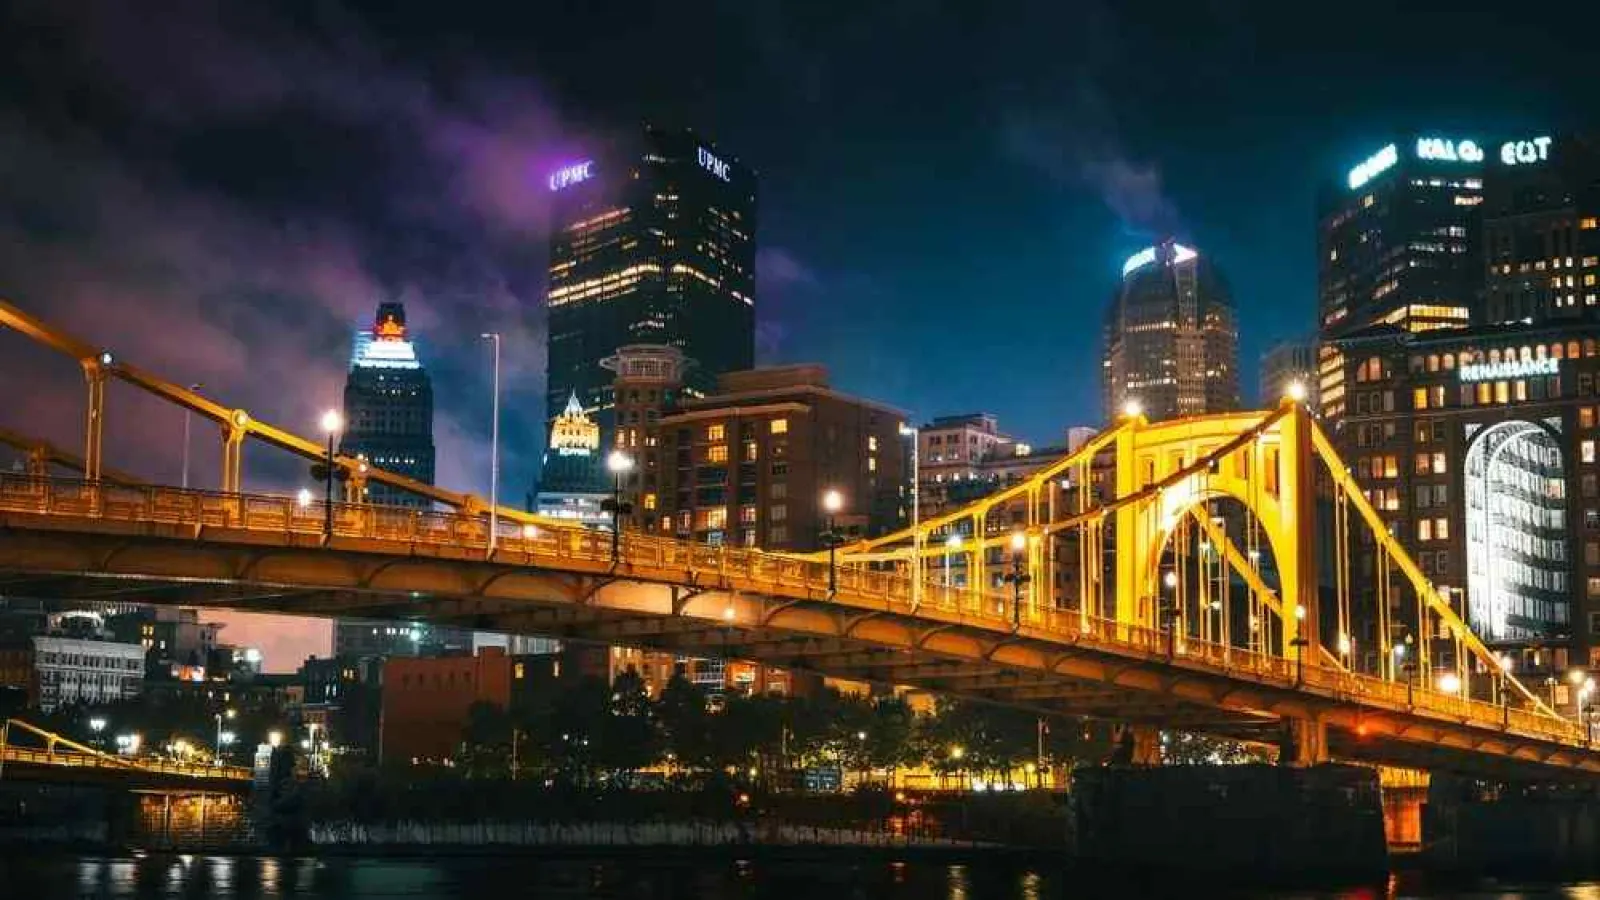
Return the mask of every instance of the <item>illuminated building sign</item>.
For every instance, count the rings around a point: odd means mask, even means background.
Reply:
[[[1398,162],[1398,153],[1395,145],[1391,143],[1350,170],[1348,177],[1348,184],[1352,190],[1360,187]]]
[[[1503,164],[1508,165],[1530,164],[1547,160],[1549,147],[1553,140],[1547,136],[1541,136],[1529,140],[1507,141],[1500,149],[1500,156]]]
[[[548,182],[551,191],[558,191],[575,184],[588,180],[593,177],[594,160],[588,160],[561,168],[550,174]]]
[[[1459,379],[1463,382],[1473,382],[1516,379],[1537,376],[1558,374],[1560,361],[1553,358],[1513,361],[1497,363],[1463,365],[1459,367]]]
[[[1476,143],[1470,140],[1453,141],[1434,137],[1418,138],[1416,145],[1416,155],[1419,159],[1438,161],[1481,162],[1484,158],[1484,152]]]
[[[1141,267],[1157,262],[1157,248],[1149,247],[1131,256],[1125,261],[1122,272],[1125,277]],[[1197,257],[1197,253],[1192,249],[1181,245],[1173,244],[1173,256],[1171,262],[1175,264],[1189,261]]]
[[[702,147],[697,149],[697,161],[700,166],[720,179],[726,182],[731,181],[730,165],[713,154],[706,149]]]

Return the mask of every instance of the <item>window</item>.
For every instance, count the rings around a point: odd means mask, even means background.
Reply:
[[[752,440],[745,440],[742,447],[743,453],[743,460],[752,461],[758,459],[758,445],[756,441]]]
[[[1441,517],[1435,520],[1434,529],[1435,538],[1439,540],[1449,540],[1449,519]]]
[[[644,495],[643,504],[645,510],[657,510],[658,502],[657,494],[652,492]]]
[[[1432,456],[1432,470],[1434,474],[1446,474],[1448,470],[1446,453],[1440,452],[1435,452]]]
[[[1593,464],[1596,460],[1595,452],[1596,442],[1591,439],[1586,439],[1580,443],[1580,456],[1583,463]]]
[[[775,435],[788,433],[788,423],[786,418],[777,418],[770,421],[769,426],[770,433]]]
[[[725,426],[722,424],[715,424],[707,427],[706,432],[706,440],[710,442],[716,442],[725,440]]]
[[[1428,408],[1428,389],[1423,387],[1414,388],[1413,395],[1413,399],[1414,409],[1423,410]],[[1437,356],[1432,358],[1436,360]]]
[[[868,457],[868,472],[874,472],[877,470],[877,460],[875,456]]]
[[[744,506],[740,508],[739,517],[740,524],[754,524],[757,519],[757,507],[753,506]]]
[[[707,454],[706,458],[707,462],[715,464],[724,464],[728,462],[728,448],[726,444],[716,444],[707,448]]]
[[[1433,537],[1432,519],[1422,519],[1418,521],[1418,541],[1431,541]]]
[[[769,499],[786,499],[787,495],[787,482],[774,482],[769,486],[768,495]]]
[[[775,546],[783,544],[787,542],[787,531],[785,526],[776,525],[768,528],[768,543]]]
[[[878,440],[876,436],[868,436],[868,448],[869,452],[876,452],[878,448]]]
[[[1594,407],[1585,406],[1578,409],[1578,423],[1580,428],[1590,429],[1595,427],[1596,421],[1596,415]]]
[[[1431,466],[1432,456],[1428,453],[1418,453],[1415,458],[1415,470],[1416,474],[1429,474],[1431,471]]]
[[[785,462],[776,462],[771,465],[770,472],[774,478],[781,478],[786,476],[788,472],[788,464]]]

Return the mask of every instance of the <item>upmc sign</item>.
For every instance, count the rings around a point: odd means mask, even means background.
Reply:
[[[731,182],[730,164],[722,160],[703,147],[698,147],[697,152],[697,162],[703,168],[725,182]]]

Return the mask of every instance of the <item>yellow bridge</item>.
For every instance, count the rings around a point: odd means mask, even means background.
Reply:
[[[506,509],[491,518],[481,502],[337,457],[354,482],[372,479],[421,493],[452,511],[420,512],[353,502],[335,504],[330,528],[323,507],[241,490],[239,463],[246,437],[316,460],[321,446],[181,389],[0,302],[0,322],[74,358],[89,386],[85,451],[81,456],[20,438],[37,464],[27,475],[0,476],[0,573],[59,597],[93,597],[138,586],[144,600],[309,615],[420,619],[474,628],[740,658],[871,681],[907,685],[1055,714],[1093,716],[1124,723],[1133,759],[1153,762],[1159,727],[1250,737],[1281,734],[1291,764],[1339,758],[1506,777],[1591,777],[1600,765],[1581,726],[1547,706],[1480,640],[1395,540],[1306,410],[1290,401],[1277,409],[1152,424],[1132,415],[1018,485],[900,532],[808,556],[716,547],[626,532],[614,553],[610,535]],[[224,443],[224,490],[198,491],[143,484],[105,469],[99,444],[107,379],[118,378],[219,423]],[[51,478],[51,465],[81,469],[81,479]]]
[[[232,766],[195,764],[149,757],[133,757],[107,754],[21,720],[7,719],[0,723],[0,780],[57,780],[80,781],[97,780],[152,786],[181,786],[233,791],[248,789],[253,778],[250,769]]]

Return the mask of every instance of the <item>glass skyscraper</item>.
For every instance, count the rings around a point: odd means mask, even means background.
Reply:
[[[433,401],[431,381],[418,356],[408,330],[403,303],[381,303],[371,330],[357,331],[344,396],[345,427],[339,451],[347,455],[363,455],[374,466],[430,484],[434,482]],[[380,484],[369,484],[367,500],[372,503],[416,507],[428,507],[426,499]]]
[[[756,175],[729,154],[686,130],[648,129],[604,153],[571,162],[547,175],[554,202],[554,228],[549,257],[547,415],[554,417],[574,394],[603,429],[602,447],[613,443],[612,375],[600,365],[621,346],[640,343],[676,346],[692,363],[684,387],[690,395],[711,391],[717,375],[754,366]]]
[[[1225,283],[1210,262],[1192,249],[1169,240],[1131,256],[1124,265],[1122,283],[1108,308],[1105,326],[1105,353],[1102,362],[1102,384],[1106,415],[1115,418],[1128,403],[1137,404],[1151,421],[1232,410],[1239,406],[1237,325]]]

